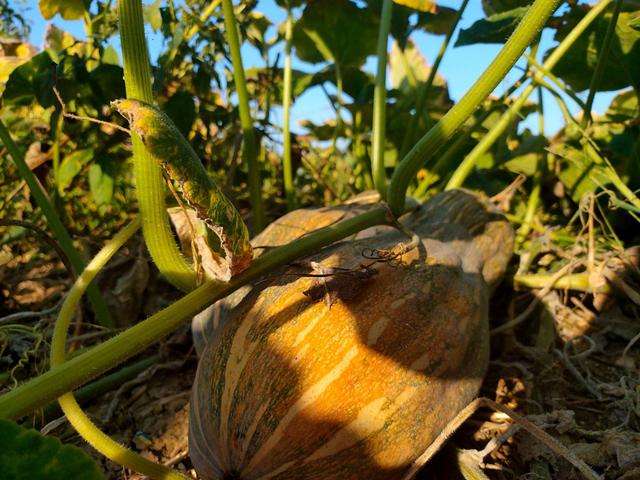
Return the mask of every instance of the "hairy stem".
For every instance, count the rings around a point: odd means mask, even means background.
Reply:
[[[386,120],[386,80],[387,58],[387,44],[391,24],[392,10],[392,0],[383,0],[377,47],[377,70],[374,93],[373,116],[372,143],[372,173],[374,184],[381,197],[385,198],[387,187],[387,183],[384,158],[385,144]]]
[[[393,175],[388,194],[388,201],[393,213],[398,216],[403,212],[407,187],[427,157],[443,145],[473,113],[481,103],[496,87],[503,79],[527,47],[537,36],[557,6],[558,0],[536,0],[500,52],[471,88],[449,112],[435,125],[428,131],[403,159]]]
[[[608,58],[611,45],[615,32],[619,15],[623,4],[622,0],[615,0],[613,12],[602,44],[600,47],[600,51],[595,69],[590,82],[589,93],[587,98],[582,121],[582,127],[586,128],[592,120],[592,107],[596,94],[604,73]]]
[[[139,136],[132,132],[132,143],[135,180],[145,242],[153,260],[162,274],[174,285],[184,291],[190,291],[195,285],[196,275],[179,250],[171,231],[165,203],[165,194],[161,167],[145,149]],[[145,38],[142,8],[140,0],[118,0],[118,11],[127,98],[153,103],[150,62]]]
[[[459,9],[455,20],[441,45],[440,49],[431,68],[426,82],[422,84],[418,92],[415,108],[414,120],[409,122],[403,141],[400,154],[400,159],[405,156],[414,140],[416,132],[416,128],[422,118],[428,96],[431,91],[441,62],[446,52],[451,39],[468,4],[469,0],[464,0]]]
[[[283,98],[283,165],[284,187],[288,212],[294,210],[296,203],[295,189],[293,182],[291,148],[290,115],[292,96],[292,57],[291,59],[292,45],[293,15],[290,6],[287,9],[287,18],[285,28],[285,52]]]
[[[447,185],[447,189],[460,187],[474,168],[477,162],[513,122],[513,120],[536,87],[533,82],[528,85],[509,109],[492,129],[482,139],[458,167]],[[593,7],[554,50],[543,64],[545,70],[550,71],[586,29],[608,5],[612,0],[603,0]]]
[[[249,184],[253,221],[253,233],[259,233],[265,226],[265,215],[262,197],[262,186],[260,175],[259,164],[257,158],[258,150],[250,108],[244,69],[240,49],[240,40],[232,0],[222,0],[227,42],[228,42],[233,65],[233,72],[236,92],[238,96],[238,106],[241,126],[244,138],[243,159],[248,168],[249,176]]]

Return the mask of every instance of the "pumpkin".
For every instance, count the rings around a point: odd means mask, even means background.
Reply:
[[[367,210],[371,204],[379,200],[379,194],[375,192],[365,192],[358,195],[345,204],[334,206],[315,208],[301,208],[288,213],[276,220],[250,241],[256,258],[269,249],[285,245],[290,242],[315,231],[355,216]],[[213,304],[194,317],[192,324],[193,339],[197,351],[200,356],[205,346],[216,334],[226,322],[230,312],[246,295],[252,289],[254,285],[245,285],[227,297]],[[185,228],[178,232],[185,252],[189,252],[191,240],[189,228]],[[375,229],[371,229],[367,232],[362,232],[355,237],[374,234]]]
[[[197,371],[191,400],[189,441],[191,459],[203,479],[400,479],[415,459],[422,454],[451,419],[476,396],[487,367],[489,355],[488,298],[501,277],[512,254],[514,232],[502,216],[491,210],[483,199],[469,192],[458,190],[437,195],[402,222],[420,236],[420,245],[391,262],[380,262],[363,271],[363,252],[390,250],[407,239],[388,227],[374,236],[340,242],[308,258],[324,272],[337,267],[341,273],[325,278],[295,277],[281,272],[248,293],[230,313],[227,324],[204,349]]]

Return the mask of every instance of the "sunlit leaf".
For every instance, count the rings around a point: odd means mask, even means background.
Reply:
[[[2,478],[16,480],[32,480],[36,479],[57,480],[81,479],[86,480],[101,480],[105,478],[95,462],[84,452],[79,448],[69,445],[64,445],[54,437],[44,436],[35,430],[23,428],[13,422],[2,419],[0,423],[0,470]]]
[[[35,47],[29,43],[18,40],[6,38],[0,38],[0,95],[2,92],[3,86],[7,81],[11,73],[18,67],[28,61],[35,55],[37,51]]]
[[[511,154],[511,158],[503,163],[503,167],[514,173],[521,174],[531,178],[535,174],[539,167],[539,163],[541,159],[541,153],[546,146],[546,141],[543,137],[531,135],[526,135],[524,139]]]
[[[39,7],[42,15],[46,20],[53,18],[56,14],[60,14],[63,19],[68,20],[73,20],[82,19],[86,10],[84,0],[39,0]]]
[[[246,36],[249,42],[256,46],[258,49],[263,50],[267,42],[265,38],[266,31],[273,25],[270,20],[260,12],[252,11],[248,16],[246,26]]]
[[[161,0],[155,0],[153,2],[143,6],[143,13],[145,22],[151,26],[152,30],[157,32],[162,26],[162,17],[160,9],[161,4]]]
[[[634,90],[630,89],[620,93],[614,97],[606,113],[607,117],[617,121],[624,121],[634,119],[640,116],[640,112],[638,104],[638,97]]]
[[[48,24],[46,29],[43,47],[49,54],[52,60],[57,63],[59,60],[59,53],[75,44],[77,40],[70,34],[52,24]]]
[[[428,0],[392,0],[396,3],[410,8],[416,10],[423,12],[436,13],[438,8],[437,4],[435,2]]]
[[[115,180],[115,166],[110,158],[102,158],[90,166],[89,171],[89,185],[91,193],[97,205],[102,205],[111,203],[113,196]]]
[[[578,204],[586,193],[595,192],[598,187],[610,183],[604,166],[598,164],[582,151],[568,144],[553,144],[549,149],[553,154],[561,158],[561,168],[558,177],[566,188],[571,198]]]
[[[104,50],[102,54],[101,62],[104,64],[108,64],[113,65],[120,66],[120,62],[118,54],[113,45],[108,45]]]
[[[73,180],[82,170],[83,166],[93,159],[94,149],[85,149],[83,150],[78,150],[66,156],[62,161],[58,170],[56,178],[56,183],[59,193],[63,193],[71,184]]]
[[[3,105],[30,105],[35,99],[45,108],[53,105],[53,94],[52,87],[55,83],[55,65],[51,60],[47,52],[42,52],[13,70],[8,79],[2,97]]]
[[[421,53],[413,42],[410,40],[402,51],[395,42],[389,56],[390,72],[390,79],[392,87],[401,91],[406,95],[411,94],[413,102],[418,87],[427,80],[431,71],[431,68],[426,59]],[[450,108],[450,102],[446,91],[447,87],[447,83],[441,75],[436,74],[428,101],[434,107],[433,101],[443,102],[442,108]]]

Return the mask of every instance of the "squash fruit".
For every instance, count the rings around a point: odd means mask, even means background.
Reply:
[[[399,479],[453,417],[476,396],[489,362],[488,297],[504,272],[513,250],[513,232],[507,221],[478,196],[460,189],[437,195],[402,221],[420,237],[421,244],[394,261],[375,264],[375,276],[340,274],[322,279],[287,275],[284,270],[248,293],[232,311],[227,324],[203,350],[192,394],[190,414],[190,454],[199,475],[206,479],[325,479]],[[326,268],[336,267],[360,272],[366,250],[390,250],[407,239],[395,230],[387,228],[376,236],[347,240],[327,248],[308,259]],[[314,289],[322,294],[309,295]]]

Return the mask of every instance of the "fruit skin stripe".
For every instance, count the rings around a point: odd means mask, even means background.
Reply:
[[[168,116],[155,106],[138,100],[128,99],[112,101],[112,106],[127,119],[133,132],[139,135],[148,152],[160,163],[171,179],[176,181],[189,207],[193,208],[197,215],[218,237],[230,270],[229,277],[218,280],[228,281],[231,277],[247,268],[251,263],[253,256],[248,230],[235,206],[226,198],[220,188],[208,175],[196,153]]]

